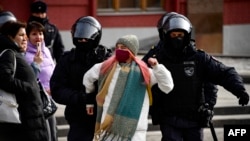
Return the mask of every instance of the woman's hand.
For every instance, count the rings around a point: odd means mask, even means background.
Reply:
[[[158,62],[156,58],[150,58],[149,57],[148,62],[150,65],[152,67],[158,64]]]
[[[86,105],[86,110],[88,115],[93,115],[94,113],[94,107],[91,105]]]
[[[43,56],[41,50],[37,50],[37,51],[33,59],[34,62],[38,64],[42,63],[43,61]]]

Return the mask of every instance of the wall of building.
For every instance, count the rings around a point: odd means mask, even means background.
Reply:
[[[61,30],[69,30],[74,22],[80,17],[83,16],[91,15],[93,14],[92,11],[93,8],[91,4],[97,0],[63,0],[65,1],[59,0],[45,0],[49,7],[48,8],[48,16],[51,22],[57,25],[57,27]]]
[[[250,22],[250,0],[173,0],[164,0],[163,9],[167,11],[176,11],[188,16],[190,19],[194,26],[197,47],[203,49],[209,53],[228,55],[249,55],[250,53],[248,42],[250,38],[248,37]],[[65,1],[59,0],[44,0],[48,5],[48,16],[51,22],[57,26],[62,34],[65,45],[69,48],[73,46],[71,40],[70,29],[75,20],[81,16],[85,16],[90,15],[95,17],[103,24],[103,37],[101,41],[102,44],[112,47],[117,38],[123,35],[132,33],[138,36],[142,46],[148,46],[157,42],[158,32],[157,34],[156,24],[159,18],[165,11],[155,12],[149,13],[151,12],[124,13],[115,12],[108,14],[98,13],[97,4],[98,0],[69,0]],[[22,21],[27,21],[30,14],[29,7],[34,0],[10,0],[0,0],[0,5],[4,10],[8,10],[14,13],[17,18]]]
[[[21,21],[27,21],[28,17],[29,17],[30,9],[30,5],[33,0],[10,0],[12,1],[8,0],[0,0],[0,7],[4,10],[11,11],[16,17],[18,19]]]
[[[248,0],[223,0],[225,1],[223,14],[224,12],[223,23],[224,23],[223,28],[223,53],[224,55],[243,56],[250,56],[250,47],[249,43],[250,39],[249,32],[250,34],[250,8],[249,10],[250,5],[250,1]]]
[[[188,0],[187,3],[188,14],[187,15],[191,22],[192,22],[194,29],[197,48],[203,49],[207,52],[212,53],[218,53],[218,54],[222,53],[222,41],[223,13],[223,0],[198,0],[200,1],[194,0]]]
[[[250,29],[250,24],[240,24],[236,25],[236,24],[234,25],[224,25],[223,28],[223,55],[238,56],[246,56],[250,57],[250,35],[249,37]]]

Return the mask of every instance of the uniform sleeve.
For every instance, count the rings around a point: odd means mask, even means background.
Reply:
[[[215,84],[217,84],[223,87],[237,97],[239,97],[246,92],[242,78],[235,69],[234,67],[227,66],[225,65],[221,62],[217,60],[213,57],[206,54],[205,55],[205,63],[203,62],[205,72],[204,76],[208,79],[208,82],[212,82]]]
[[[147,66],[151,68],[151,67],[148,62],[148,59],[151,57],[155,57],[156,47],[155,46],[151,47],[151,49],[143,56],[142,61],[144,61],[147,65]]]
[[[154,69],[150,69],[151,77],[151,86],[152,86],[157,83],[158,83],[158,85],[159,89],[166,93],[166,94],[170,92],[173,89],[174,85],[173,81],[172,76],[169,70],[165,69],[167,68],[165,67],[161,64],[157,64],[157,65],[152,68]]]
[[[86,93],[90,93],[94,91],[95,89],[95,87],[94,82],[98,80],[99,76],[100,70],[102,63],[97,63],[99,64],[96,64],[90,69],[86,72],[83,78],[83,84],[85,87],[85,89]]]
[[[54,55],[56,62],[58,62],[60,58],[63,54],[65,49],[62,39],[61,35],[56,27],[56,34],[55,38],[53,42],[53,49]]]
[[[70,70],[71,65],[72,61],[69,61],[71,56],[66,53],[68,55],[65,55],[60,59],[55,68],[50,80],[50,85],[51,93],[52,97],[57,103],[65,105],[72,105],[80,107],[83,106],[86,101],[85,93],[84,90],[83,85],[81,89],[76,83],[70,84],[68,84],[72,82],[72,78],[70,78],[71,74],[74,73],[77,75],[79,74],[77,74],[79,70],[75,70],[74,72]],[[79,82],[81,83],[81,78]]]

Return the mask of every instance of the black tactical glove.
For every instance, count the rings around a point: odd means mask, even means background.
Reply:
[[[95,49],[95,53],[97,60],[98,60],[102,62],[104,60],[105,60],[112,55],[112,53],[111,49],[108,48],[102,45],[97,45],[99,46]]]
[[[243,106],[248,104],[249,100],[249,95],[245,92],[246,93],[242,93],[242,95],[238,97],[239,99],[239,105],[242,105]]]
[[[209,105],[208,103],[204,103],[206,104],[202,104],[199,108],[198,111],[200,116],[199,121],[201,127],[209,127],[209,121],[211,121],[214,114],[213,110],[209,109]]]

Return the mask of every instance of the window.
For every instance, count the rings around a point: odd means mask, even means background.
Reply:
[[[98,0],[98,12],[115,12],[128,12],[145,11],[161,11],[163,6],[163,0]]]

